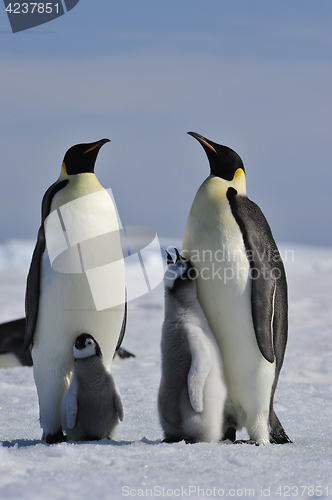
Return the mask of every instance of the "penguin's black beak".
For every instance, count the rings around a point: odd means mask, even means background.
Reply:
[[[95,143],[90,143],[88,149],[82,154],[85,154],[89,152],[98,148],[98,151],[105,143],[110,142],[110,139],[105,138],[99,141],[93,142]]]
[[[174,249],[176,253],[176,261],[177,263],[180,259],[181,261],[181,256],[177,248],[174,247]]]
[[[75,348],[79,350],[81,350],[85,348],[85,341],[84,341],[81,339],[76,339],[75,344]]]
[[[218,154],[214,146],[215,143],[214,143],[208,139],[199,134],[195,132],[188,132],[189,136],[190,135],[199,141],[207,153],[206,147],[207,148],[208,148],[218,155]]]
[[[170,254],[167,250],[165,250],[167,255],[167,265],[174,264],[174,262],[171,255]]]

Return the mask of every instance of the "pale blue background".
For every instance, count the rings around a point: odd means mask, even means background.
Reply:
[[[58,19],[26,32],[12,34],[4,6],[0,4],[0,120],[1,126],[0,243],[12,238],[35,238],[40,221],[41,198],[47,187],[57,179],[64,154],[74,143],[89,142],[108,137],[112,142],[103,147],[97,160],[96,173],[105,187],[112,188],[124,225],[151,225],[163,237],[181,238],[194,195],[209,171],[207,159],[199,143],[185,133],[191,129],[240,153],[246,167],[249,197],[259,204],[267,217],[277,241],[324,245],[332,245],[331,228],[331,2],[323,0],[120,0],[82,0],[73,10]]]

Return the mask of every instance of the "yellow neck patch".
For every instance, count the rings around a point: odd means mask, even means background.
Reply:
[[[243,170],[242,168],[238,168],[235,172],[233,179],[234,180],[235,180],[240,177],[245,175]]]
[[[67,171],[66,168],[65,162],[62,162],[61,170],[59,178],[68,177]]]
[[[232,188],[233,187],[237,190],[240,195],[245,195],[246,193],[246,181],[245,174],[242,168],[238,168],[235,172],[233,179],[230,184]]]

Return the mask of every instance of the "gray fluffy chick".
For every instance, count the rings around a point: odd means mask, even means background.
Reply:
[[[99,440],[105,438],[111,439],[116,435],[120,421],[124,420],[124,412],[121,397],[111,373],[107,372],[103,363],[101,350],[96,340],[90,334],[84,333],[77,337],[73,349],[75,361],[73,378],[69,388],[63,399],[61,411],[62,428],[66,435],[68,440],[81,441]]]

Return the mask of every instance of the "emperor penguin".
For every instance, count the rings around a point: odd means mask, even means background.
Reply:
[[[99,182],[94,172],[95,162],[100,149],[110,139],[104,139],[91,143],[79,144],[72,147],[65,154],[59,178],[45,193],[42,203],[42,218],[27,280],[26,299],[26,321],[25,348],[31,346],[34,376],[39,400],[40,422],[43,432],[43,438],[48,444],[63,440],[60,411],[62,398],[68,388],[74,364],[72,346],[77,336],[83,331],[91,333],[102,348],[104,365],[109,369],[116,348],[121,344],[126,324],[126,306],[124,266],[117,214],[112,198]],[[97,307],[86,268],[95,267],[94,258],[105,265],[100,268],[110,277],[106,284],[98,280],[94,290],[99,293],[99,300],[111,293],[114,307]],[[62,251],[57,259],[52,260],[48,249],[60,247]],[[98,259],[98,254],[108,248],[112,256],[105,255],[102,263]],[[84,234],[87,241],[75,242],[75,235]],[[111,235],[111,245],[104,238]],[[47,230],[50,219],[53,230]],[[91,236],[100,235],[100,239]],[[76,238],[82,240],[82,236]]]
[[[0,324],[0,368],[9,368],[17,366],[32,366],[32,362],[31,353],[27,350],[23,351],[23,345],[25,333],[25,318],[18,319],[3,323]]]
[[[111,373],[107,372],[102,361],[102,353],[99,345],[92,335],[84,333],[77,337],[73,349],[73,353],[75,361],[73,376],[70,386],[63,399],[61,409],[62,428],[66,435],[67,439],[75,441],[87,441],[98,440],[106,438],[111,439],[117,434],[119,422],[124,420],[124,412],[121,397]]]
[[[236,152],[225,146],[217,144],[194,132],[189,132],[203,147],[209,160],[211,172],[199,189],[191,207],[183,239],[182,254],[191,261],[198,273],[197,282],[198,298],[219,346],[223,361],[224,373],[228,392],[224,417],[224,439],[236,440],[236,430],[246,427],[250,439],[246,442],[264,445],[268,443],[291,443],[274,411],[273,400],[284,357],[288,332],[288,308],[286,275],[280,254],[267,221],[259,207],[247,197],[245,170],[242,160]]]
[[[162,358],[162,373],[158,397],[158,405],[160,422],[164,432],[164,442],[177,442],[184,439],[187,443],[219,441],[222,436],[223,411],[226,394],[226,388],[223,377],[222,362],[219,349],[204,313],[197,299],[196,282],[197,274],[189,260],[183,258],[175,248],[177,256],[175,263],[169,253],[167,258],[168,266],[164,277],[165,295],[165,318],[162,328],[161,350]]]

